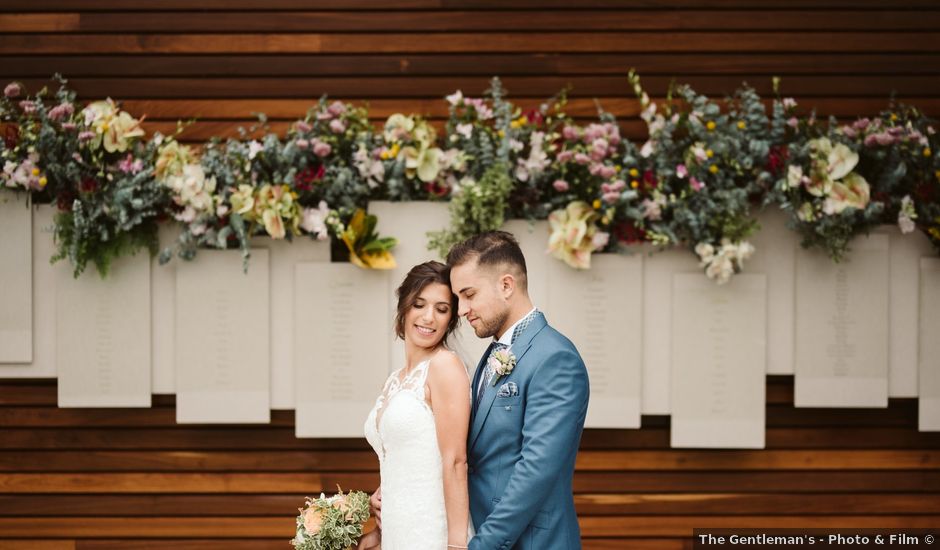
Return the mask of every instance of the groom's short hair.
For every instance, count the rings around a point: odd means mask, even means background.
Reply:
[[[490,231],[475,235],[453,246],[448,253],[446,260],[448,266],[453,267],[465,264],[475,258],[479,266],[505,266],[512,270],[518,284],[523,291],[527,293],[527,271],[525,258],[515,237],[510,233],[503,231]]]

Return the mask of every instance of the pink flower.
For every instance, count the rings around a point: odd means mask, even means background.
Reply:
[[[557,156],[557,161],[560,163],[565,163],[569,161],[574,157],[575,153],[569,150],[561,151]]]
[[[795,129],[798,128],[799,122],[797,118],[798,117],[792,117],[787,121],[787,125]]]
[[[69,122],[67,123],[63,123],[62,126],[63,130],[72,130],[76,129],[76,124]]]
[[[341,119],[335,119],[330,122],[330,128],[333,132],[338,134],[343,133],[346,129],[346,125]]]
[[[346,112],[346,105],[339,101],[333,101],[328,108],[328,112],[335,116],[339,116]]]
[[[569,190],[570,186],[564,179],[558,179],[553,182],[553,186],[556,191],[561,192],[565,192]]]
[[[686,177],[688,176],[688,172],[686,166],[683,164],[679,164],[676,168],[676,173],[677,177],[681,179]]]
[[[78,137],[79,141],[85,142],[93,140],[96,136],[95,132],[91,131],[84,131],[79,133]]]
[[[579,132],[577,127],[569,126],[564,126],[562,133],[563,137],[567,140],[577,140],[579,136]]]
[[[796,107],[797,103],[794,98],[790,97],[782,99],[782,103],[783,107],[788,110]]]
[[[301,120],[296,123],[295,127],[298,132],[304,133],[312,131],[312,126],[305,121]]]
[[[698,191],[699,191],[705,187],[705,184],[694,177],[690,177],[690,185],[693,190]]]
[[[310,144],[309,140],[303,139],[298,139],[296,142],[296,146],[300,149],[304,150],[309,148]]]
[[[871,121],[867,118],[863,118],[854,122],[853,127],[857,130],[864,131],[869,125]]]
[[[22,89],[19,83],[14,82],[9,84],[5,87],[4,92],[5,97],[10,98],[14,98],[19,96],[22,91]]]
[[[616,169],[611,166],[603,166],[600,171],[601,177],[608,179],[616,175]]]
[[[331,145],[327,143],[318,140],[314,140],[313,150],[316,155],[322,158],[327,156],[331,153],[332,149]]]
[[[36,106],[34,102],[28,100],[24,100],[19,103],[20,109],[21,107],[26,114],[33,114],[36,110]]]
[[[140,172],[143,168],[143,163],[141,159],[134,159],[132,154],[128,154],[124,159],[120,161],[119,166],[120,170],[126,173],[136,173]]]
[[[867,136],[864,142],[865,146],[872,147],[876,145],[880,145],[884,146],[889,145],[895,142],[897,138],[886,132],[880,132],[882,133],[871,134]]]
[[[618,201],[620,197],[620,193],[616,192],[610,192],[602,194],[602,200],[609,204],[613,204]]]
[[[587,155],[583,153],[577,153],[575,156],[575,161],[579,164],[586,165],[591,163],[591,158]]]
[[[610,234],[608,232],[604,232],[598,231],[592,238],[592,244],[595,251],[600,250],[606,247],[609,241]]]
[[[74,112],[74,108],[72,104],[68,103],[62,103],[50,110],[49,114],[49,118],[55,121],[70,117]]]

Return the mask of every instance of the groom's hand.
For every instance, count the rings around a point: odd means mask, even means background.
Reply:
[[[377,527],[381,530],[381,485],[372,495],[370,499],[370,510],[372,514],[375,518]]]

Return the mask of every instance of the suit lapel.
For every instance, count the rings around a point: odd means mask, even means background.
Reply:
[[[516,368],[500,382],[510,379],[519,367],[523,357],[531,347],[532,339],[548,324],[540,311],[537,316],[530,324],[511,347],[511,351],[516,357]],[[469,441],[468,450],[472,449],[488,416],[496,397],[496,390],[491,385],[486,387],[478,409],[472,419]],[[479,377],[483,362],[482,360],[477,373]],[[478,383],[478,377],[475,377],[474,389]],[[488,352],[484,359],[488,357]]]

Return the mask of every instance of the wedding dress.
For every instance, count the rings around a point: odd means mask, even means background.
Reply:
[[[382,550],[447,550],[447,522],[444,501],[441,458],[433,412],[425,397],[425,388],[430,360],[426,360],[416,366],[412,371],[402,378],[400,369],[390,375],[364,425],[365,436],[379,457],[382,501]]]

